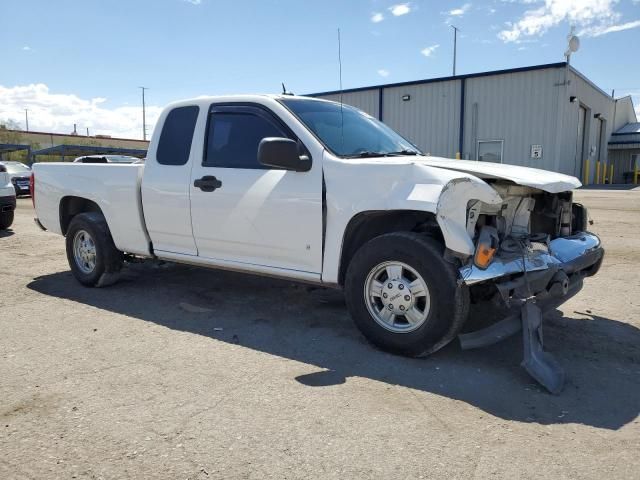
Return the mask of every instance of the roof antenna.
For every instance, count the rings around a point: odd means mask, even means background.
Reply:
[[[341,47],[341,33],[340,28],[337,29],[338,39],[338,53],[339,75],[340,104],[341,122],[341,146],[344,147],[344,126],[343,103],[343,95],[342,72]]]
[[[282,83],[282,95],[286,95],[293,96],[294,94],[295,93],[286,90],[286,87],[283,81]]]

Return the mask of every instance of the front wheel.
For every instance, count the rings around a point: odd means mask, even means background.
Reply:
[[[457,286],[457,276],[455,267],[443,258],[444,247],[431,237],[409,232],[399,232],[382,235],[369,241],[358,250],[348,267],[345,284],[345,293],[348,308],[357,326],[368,340],[384,350],[413,357],[428,355],[445,345],[453,329],[463,324],[468,312],[468,293]]]
[[[98,287],[106,286],[116,282],[123,263],[123,255],[115,246],[105,219],[102,214],[94,212],[80,213],[72,219],[66,234],[66,244],[67,258],[74,277],[84,286]]]

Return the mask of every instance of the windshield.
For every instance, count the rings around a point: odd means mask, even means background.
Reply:
[[[29,167],[23,164],[19,163],[5,163],[4,166],[5,166],[8,173],[10,174],[29,173],[30,171]]]
[[[293,98],[279,100],[287,107],[309,128],[330,151],[339,156],[349,158],[403,155],[416,155],[421,153],[417,148],[390,128],[370,115],[350,106],[333,102],[327,102],[308,99]]]

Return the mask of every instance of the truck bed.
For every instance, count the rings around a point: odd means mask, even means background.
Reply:
[[[145,227],[141,199],[141,182],[144,164],[93,164],[71,163],[37,163],[33,165],[35,179],[35,206],[38,219],[45,228],[55,233],[62,234],[60,207],[66,197],[78,197],[88,199],[96,203],[102,211],[110,228],[115,245],[120,251],[141,255],[150,255],[149,238]]]

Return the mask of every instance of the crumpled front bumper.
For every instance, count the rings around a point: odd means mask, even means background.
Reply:
[[[590,276],[596,273],[600,266],[604,255],[604,250],[598,237],[590,232],[580,232],[567,237],[556,238],[549,243],[548,251],[541,250],[529,252],[525,255],[497,255],[486,269],[478,268],[472,261],[459,269],[460,281],[469,286],[518,274],[543,271],[547,270],[562,271],[568,276],[581,272],[586,276]]]

